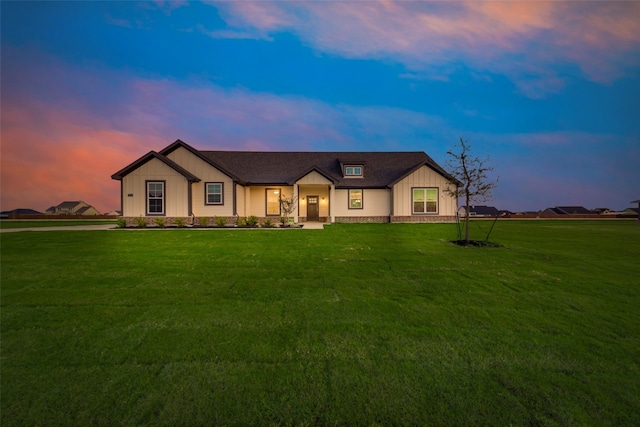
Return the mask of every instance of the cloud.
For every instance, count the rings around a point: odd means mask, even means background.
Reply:
[[[413,73],[423,73],[430,78],[443,79],[463,65],[477,71],[496,73],[508,76],[522,93],[535,99],[561,91],[568,79],[577,77],[571,68],[578,68],[588,79],[601,83],[609,83],[631,72],[628,67],[637,67],[640,44],[640,2],[475,2],[358,2],[347,2],[243,2],[213,3],[229,26],[240,33],[261,34],[262,38],[273,37],[282,32],[294,32],[305,43],[320,51],[351,58],[386,59],[404,64]]]
[[[150,150],[159,150],[179,138],[201,149],[305,151],[360,150],[364,139],[369,150],[405,149],[413,143],[424,149],[425,140],[440,141],[439,134],[447,126],[441,119],[416,112],[390,107],[334,105],[298,96],[281,96],[238,88],[227,89],[202,81],[179,82],[167,79],[141,78],[114,71],[106,72],[98,68],[73,66],[45,55],[35,64],[33,54],[15,55],[2,71],[10,83],[2,93],[2,193],[0,201],[3,209],[26,207],[43,210],[64,200],[82,199],[104,212],[120,205],[119,184],[109,179],[111,175]],[[45,61],[48,72],[46,80],[32,73]]]

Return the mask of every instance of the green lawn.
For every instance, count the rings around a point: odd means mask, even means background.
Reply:
[[[87,225],[116,224],[116,220],[91,220],[65,219],[43,220],[22,220],[2,219],[0,222],[0,229],[19,228],[47,227],[70,226]]]
[[[1,239],[1,426],[226,425],[581,425],[640,426],[640,226],[634,221],[505,221],[497,224],[491,239],[504,245],[500,248],[463,248],[448,242],[458,236],[451,224],[377,224],[332,225],[323,230],[120,230],[2,234]],[[472,226],[477,238],[491,223],[479,223]]]

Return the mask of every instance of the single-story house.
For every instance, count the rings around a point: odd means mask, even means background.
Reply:
[[[112,175],[112,179],[121,181],[121,215],[131,221],[144,216],[150,223],[154,217],[183,218],[189,223],[197,218],[227,217],[230,223],[233,218],[255,216],[263,220],[270,217],[276,221],[281,217],[280,197],[292,198],[297,202],[292,216],[295,222],[317,221],[324,222],[446,222],[455,220],[457,201],[444,190],[448,187],[455,186],[459,183],[424,152],[281,152],[213,151],[197,150],[179,139],[158,152],[151,151]]]
[[[581,206],[555,206],[557,207],[548,208],[541,212],[542,215],[593,215],[597,214],[588,209]]]
[[[0,218],[8,218],[19,215],[42,215],[42,212],[37,211],[33,209],[27,208],[18,208],[8,211],[4,211],[0,212]]]
[[[638,218],[640,221],[640,199],[632,201],[630,203],[636,204],[639,206],[636,208],[628,208],[634,211],[638,214]]]
[[[492,206],[480,205],[476,205],[472,206],[469,206],[469,217],[493,217],[500,216],[501,212],[496,208]],[[460,217],[466,217],[466,206],[461,206],[458,211]]]
[[[61,203],[56,206],[51,207],[46,210],[46,214],[53,215],[100,215],[100,212],[92,206],[83,201],[65,201]]]

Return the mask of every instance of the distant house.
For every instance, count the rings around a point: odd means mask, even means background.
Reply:
[[[501,212],[496,208],[492,206],[478,205],[473,206],[469,206],[469,217],[493,217],[500,216]],[[463,206],[458,209],[458,213],[460,217],[466,217],[466,208],[467,207]]]
[[[593,213],[601,215],[608,214],[612,213],[613,211],[611,209],[607,208],[594,208],[592,211]]]
[[[638,214],[638,218],[640,221],[640,199],[629,202],[632,203],[636,204],[639,206],[636,208],[629,208],[637,213],[635,214]]]
[[[46,210],[46,214],[51,215],[100,215],[100,212],[92,206],[83,201],[64,201],[58,205],[50,207]]]
[[[122,215],[121,211],[116,210],[112,210],[104,214],[104,215],[111,216],[120,216]]]
[[[548,208],[541,212],[541,215],[594,215],[595,213],[588,209],[581,206],[555,206],[557,207]]]
[[[13,216],[20,215],[42,215],[42,213],[38,211],[32,209],[26,208],[19,208],[13,210],[0,212],[0,218],[9,218]]]

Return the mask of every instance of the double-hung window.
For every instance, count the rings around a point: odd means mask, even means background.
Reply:
[[[412,212],[415,214],[438,214],[438,188],[412,188]]]
[[[223,183],[206,183],[205,188],[206,193],[205,196],[205,205],[223,205]]]
[[[165,215],[165,181],[147,181],[147,215]]]
[[[363,207],[362,198],[363,194],[363,190],[361,189],[350,189],[348,190],[349,200],[349,209],[362,209]]]
[[[266,188],[266,216],[280,216],[281,212],[280,211],[280,188]]]

